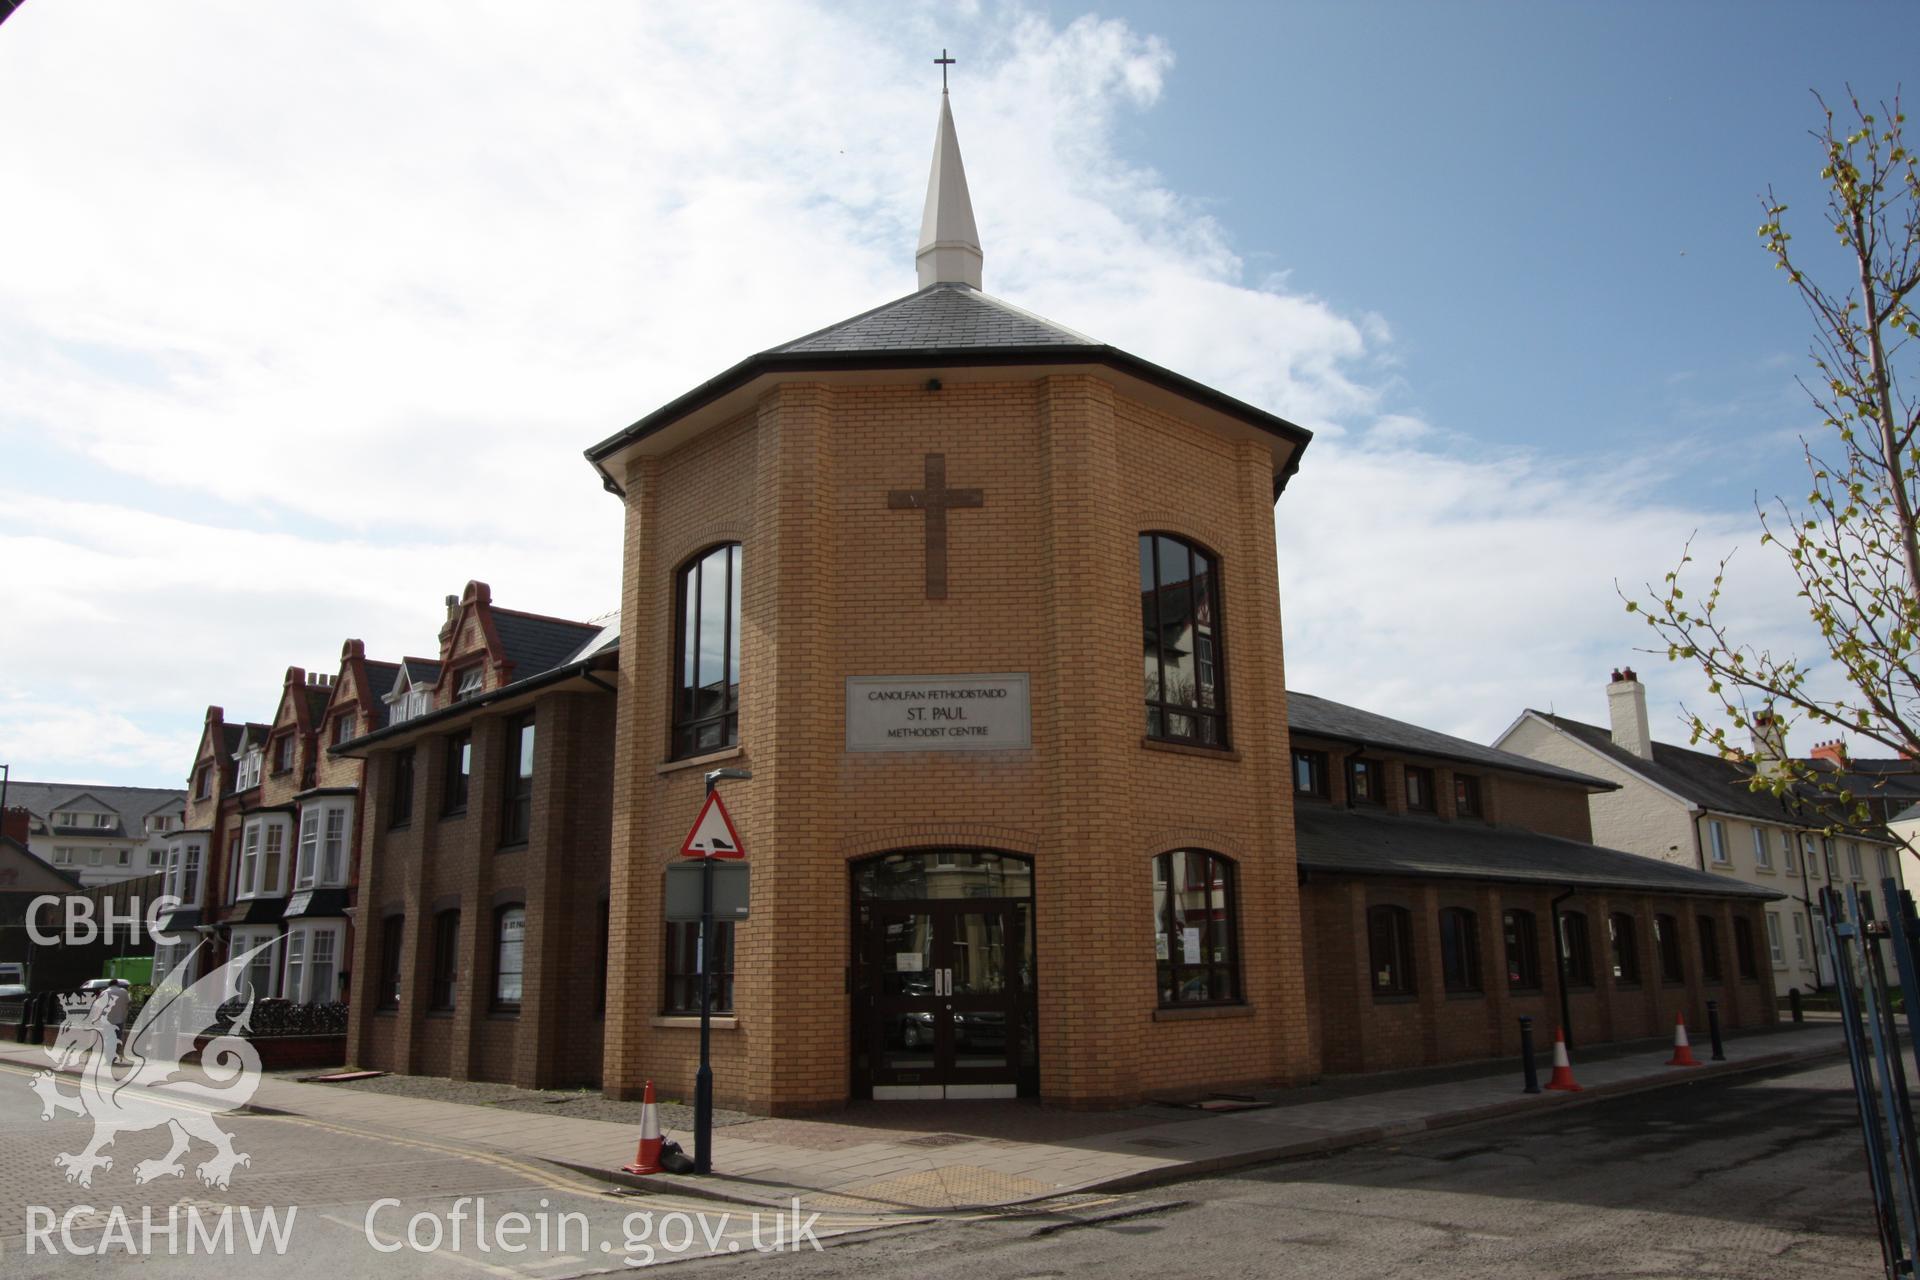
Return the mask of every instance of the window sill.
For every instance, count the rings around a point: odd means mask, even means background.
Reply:
[[[1486,999],[1484,991],[1472,990],[1464,990],[1460,991],[1450,991],[1446,993],[1446,998],[1450,1001],[1459,1001],[1482,1000]]]
[[[1419,1003],[1419,997],[1417,993],[1383,993],[1372,995],[1373,1003],[1377,1005],[1410,1005]]]
[[[691,1029],[699,1029],[701,1018],[697,1015],[663,1014],[653,1016],[649,1024],[654,1028]],[[738,1017],[733,1014],[714,1013],[709,1020],[713,1030],[733,1030],[738,1028]]]
[[[464,819],[467,815],[468,811],[464,808],[442,811],[439,817],[442,822]]]
[[[1243,1018],[1254,1016],[1255,1006],[1244,1003],[1237,1004],[1161,1006],[1155,1009],[1153,1017],[1155,1021],[1176,1021]]]
[[[496,853],[504,854],[525,851],[529,845],[529,840],[519,840],[500,844],[496,849]]]
[[[1143,736],[1140,745],[1145,749],[1183,755],[1237,762],[1242,758],[1238,751],[1228,748],[1201,746]]]
[[[393,1018],[397,1017],[400,1011],[396,1008],[388,1007],[382,1007],[374,1009],[375,1017]]]
[[[511,1009],[498,1008],[489,1010],[487,1017],[494,1020],[517,1021],[520,1017],[520,1010],[517,1008]]]
[[[411,819],[395,823],[390,823],[387,829],[390,832],[397,832],[411,830]]]
[[[425,1017],[429,1019],[446,1020],[452,1019],[455,1015],[456,1010],[448,1009],[431,1009],[426,1012]]]
[[[744,754],[744,746],[735,746],[723,750],[686,758],[667,761],[658,766],[656,772],[661,775],[697,768],[727,760],[739,758]]]
[[[1524,987],[1510,987],[1508,995],[1515,997],[1538,997],[1544,995],[1544,989],[1539,986],[1528,986]]]

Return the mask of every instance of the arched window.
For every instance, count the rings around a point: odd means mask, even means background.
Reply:
[[[1586,914],[1578,911],[1563,911],[1560,915],[1560,942],[1566,982],[1571,987],[1591,987],[1594,983],[1591,941]]]
[[[522,1002],[524,958],[525,910],[522,904],[511,904],[498,909],[495,915],[495,968],[492,1006],[498,1012],[518,1013]]]
[[[675,758],[694,756],[738,745],[741,578],[741,549],[739,544],[726,544],[706,551],[680,570],[677,581],[676,656],[672,751]]]
[[[1410,913],[1406,908],[1394,905],[1377,905],[1369,908],[1367,915],[1371,984],[1374,996],[1405,996],[1414,994],[1416,990],[1413,938]]]
[[[1448,907],[1438,913],[1444,986],[1448,993],[1468,993],[1482,991],[1477,920],[1474,912],[1466,908]]]
[[[1159,995],[1161,1005],[1239,1002],[1240,994],[1234,896],[1236,871],[1231,860],[1205,851],[1183,850],[1159,855],[1153,859],[1153,896]]]
[[[1503,929],[1507,960],[1509,987],[1514,990],[1537,990],[1541,987],[1537,928],[1533,913],[1523,909],[1511,909],[1503,912]]]
[[[1637,932],[1635,919],[1630,913],[1614,912],[1608,918],[1612,949],[1613,975],[1617,983],[1624,985],[1637,985],[1640,981],[1639,958],[1637,948]]]
[[[1685,981],[1683,956],[1677,920],[1674,916],[1662,913],[1655,916],[1656,941],[1660,958],[1662,982],[1672,984],[1681,984]]]
[[[1139,552],[1147,737],[1219,749],[1228,746],[1218,567],[1212,555],[1184,540],[1167,534],[1141,534]]]
[[[1703,914],[1697,916],[1698,937],[1701,959],[1701,976],[1704,981],[1718,983],[1722,978],[1720,955],[1718,950],[1716,923],[1712,917]]]

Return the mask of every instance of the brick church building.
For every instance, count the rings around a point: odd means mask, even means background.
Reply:
[[[530,675],[501,670],[471,591],[441,658],[474,663],[476,697],[334,748],[365,760],[363,845],[349,1059],[367,1066],[639,1093],[646,1079],[688,1095],[698,1055],[695,927],[664,920],[664,880],[715,768],[751,773],[720,784],[752,866],[751,914],[715,937],[715,1099],[775,1114],[835,1109],[851,1099],[1032,1097],[1072,1107],[1509,1052],[1518,1013],[1568,1019],[1589,1040],[1644,1035],[1718,997],[1735,1026],[1774,1018],[1750,954],[1764,894],[1591,846],[1586,796],[1611,784],[1286,690],[1277,568],[1274,512],[1311,438],[1296,424],[988,295],[953,118],[943,94],[919,250],[917,292],[742,361],[586,451],[626,514],[618,625]]]

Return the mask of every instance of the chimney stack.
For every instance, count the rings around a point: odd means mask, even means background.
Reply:
[[[1631,666],[1611,673],[1612,679],[1607,688],[1612,740],[1615,745],[1642,759],[1651,760],[1653,756],[1645,691]]]
[[[23,846],[28,845],[31,827],[31,812],[24,807],[12,807],[0,812],[0,835],[11,838]]]
[[[1826,760],[1842,768],[1848,767],[1849,763],[1845,742],[1842,738],[1826,742],[1816,743],[1811,753],[1813,758]]]
[[[1785,754],[1785,728],[1781,720],[1769,709],[1753,713],[1750,726],[1751,736],[1750,754],[1757,773],[1767,774],[1778,771],[1782,766]]]

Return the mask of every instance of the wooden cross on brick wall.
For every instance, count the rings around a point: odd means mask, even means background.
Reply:
[[[984,506],[984,491],[978,488],[948,489],[946,485],[946,466],[944,454],[928,452],[924,459],[924,487],[917,490],[891,490],[888,496],[888,509],[922,511],[924,515],[925,593],[927,599],[944,599],[947,594],[947,513],[949,509],[980,508]]]

